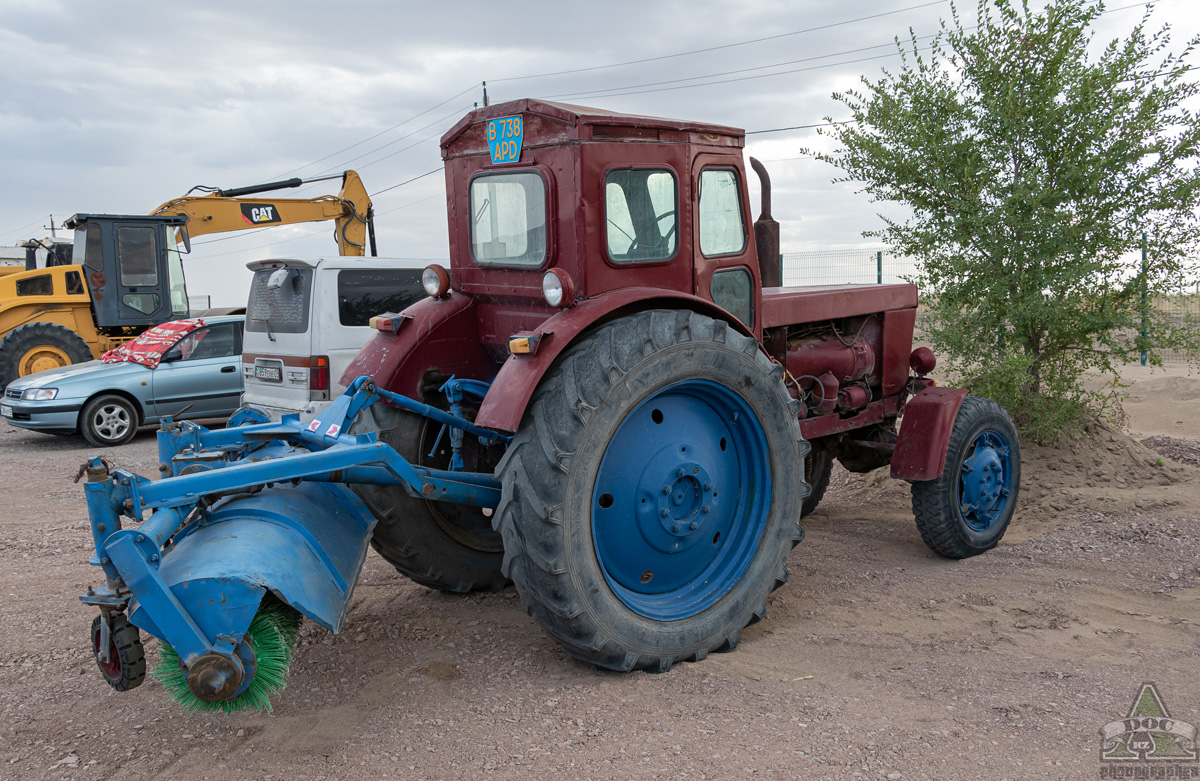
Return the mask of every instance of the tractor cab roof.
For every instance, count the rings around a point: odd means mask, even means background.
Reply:
[[[524,139],[523,146],[527,149],[592,141],[679,143],[741,148],[744,144],[744,130],[722,125],[621,113],[581,106],[533,99],[523,99],[494,105],[469,112],[441,138],[442,159],[448,159],[490,152],[485,128],[490,120],[513,116],[522,117]]]

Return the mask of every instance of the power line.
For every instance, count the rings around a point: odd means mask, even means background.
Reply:
[[[496,79],[490,79],[495,83],[565,75],[613,68],[659,61],[753,44],[838,27],[936,5],[943,4],[949,0],[933,0],[933,1],[900,9],[780,34],[672,54],[634,60],[605,65]]]
[[[278,175],[282,177],[326,160],[375,139],[416,119],[477,88],[478,84],[472,84],[471,86],[431,107],[407,119],[356,143],[311,162]]]
[[[600,96],[604,93],[610,93],[620,90],[637,89],[648,87],[658,86],[738,74],[795,64],[825,59],[887,47],[896,45],[892,42],[864,47],[794,60],[721,72],[707,74],[700,76],[690,77],[595,90],[589,92],[575,93],[565,93],[576,97],[591,96]],[[767,76],[776,74],[762,74]]]
[[[24,226],[18,228],[0,232],[0,235],[4,235],[6,236],[12,234],[20,233],[30,228],[37,226],[43,221],[40,217],[38,220]]]
[[[388,191],[398,188],[444,170],[440,167],[439,167],[432,170],[390,187],[378,191],[370,196],[373,198]]]
[[[315,229],[305,231],[289,238],[272,242],[268,244],[242,248],[219,253],[207,253],[203,256],[205,260],[212,258],[244,253],[266,248],[317,235],[323,230]],[[267,227],[237,234],[233,236],[201,242],[196,242],[192,246],[200,246],[231,238],[241,238],[272,229]],[[388,214],[440,197],[439,193],[420,199],[386,211],[380,214]]]
[[[823,69],[898,56],[901,52],[895,52],[889,54],[860,58],[832,63],[765,74],[682,85],[649,89],[637,89],[633,91],[610,93],[603,97],[612,97],[670,91],[722,84],[733,83]],[[566,93],[561,95],[547,96],[549,98],[559,97],[568,98],[591,94],[592,93]],[[929,49],[919,49],[915,51],[926,51]]]
[[[771,129],[749,131],[745,131],[745,135],[759,134],[779,132],[800,129],[806,129],[836,125],[857,123],[857,120],[846,120],[835,122],[827,122]]]

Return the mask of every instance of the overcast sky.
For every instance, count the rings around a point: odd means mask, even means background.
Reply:
[[[487,81],[491,102],[540,97],[622,111],[727,124],[753,131],[812,124],[846,113],[829,95],[896,65],[894,36],[931,35],[950,13],[950,2],[845,0],[837,3],[614,0],[601,4],[509,2],[233,2],[179,3],[0,0],[0,246],[47,234],[43,227],[77,212],[144,213],[198,185],[232,187],[357,169],[373,196],[375,204],[380,255],[446,259],[447,239],[442,173],[393,187],[440,167],[438,137],[483,97],[479,83]],[[860,232],[879,226],[879,207],[849,185],[830,184],[836,170],[799,154],[802,146],[824,146],[813,129],[750,135],[746,151],[767,163],[774,183],[773,213],[782,226],[784,252],[873,245]],[[245,262],[268,257],[337,254],[329,223],[199,237],[185,266],[191,294],[211,294],[215,306],[244,304],[249,278]],[[1156,2],[1153,23],[1171,23],[1175,51],[1200,31],[1200,6],[1192,0]],[[1128,32],[1145,9],[1139,5],[1105,14],[1097,35],[1102,41]],[[336,193],[338,182],[326,182],[282,195]],[[959,6],[973,20],[975,5],[966,1]]]

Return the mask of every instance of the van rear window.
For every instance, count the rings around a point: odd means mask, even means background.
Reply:
[[[270,279],[281,269],[265,268],[255,272],[252,282],[247,306],[245,331],[260,333],[303,333],[308,330],[312,277],[312,268],[287,268],[286,276],[274,286],[270,286]]]
[[[367,326],[371,317],[387,312],[398,313],[427,295],[421,284],[421,269],[369,269],[365,270],[341,270],[338,276],[338,291],[339,319],[342,326]]]

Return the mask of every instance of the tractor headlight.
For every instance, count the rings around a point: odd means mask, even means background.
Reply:
[[[44,401],[54,399],[57,395],[59,389],[53,388],[34,388],[23,391],[22,400],[33,401]]]
[[[423,288],[430,297],[441,298],[449,292],[450,286],[450,276],[445,268],[437,264],[431,264],[424,269],[421,277]]]
[[[574,293],[572,280],[566,272],[559,269],[552,269],[543,274],[542,289],[545,301],[551,306],[557,308],[569,307],[574,301]]]

